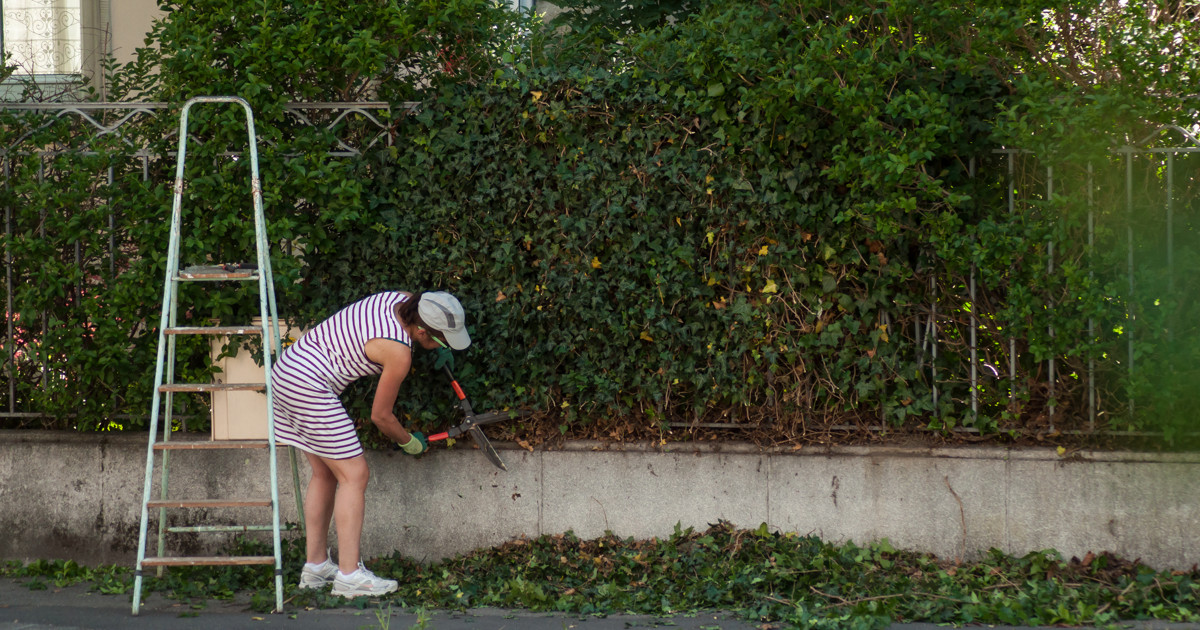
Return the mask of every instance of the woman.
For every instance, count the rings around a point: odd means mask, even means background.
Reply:
[[[392,411],[400,387],[411,367],[413,342],[428,350],[443,348],[465,349],[470,343],[460,302],[447,292],[417,293],[387,292],[373,295],[349,305],[305,334],[285,352],[272,369],[276,442],[303,450],[313,471],[304,502],[307,562],[301,573],[300,588],[320,588],[332,582],[334,594],[349,597],[386,594],[396,590],[398,582],[377,577],[363,566],[359,555],[369,470],[355,427],[338,396],[353,380],[379,374],[370,418],[383,434],[396,441],[407,454],[417,455],[428,449],[424,435],[404,428]],[[331,518],[336,521],[339,544],[338,564],[330,561],[328,541]]]

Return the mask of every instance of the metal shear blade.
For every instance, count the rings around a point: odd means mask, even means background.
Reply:
[[[478,426],[470,426],[469,432],[475,442],[491,463],[502,470],[507,471],[506,466],[492,446],[490,442]]]

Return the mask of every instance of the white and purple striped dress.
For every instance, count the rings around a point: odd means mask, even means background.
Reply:
[[[368,359],[365,352],[366,342],[378,338],[393,339],[411,347],[411,340],[395,314],[395,306],[407,300],[407,295],[397,292],[386,292],[367,297],[346,307],[305,334],[285,351],[272,370],[276,440],[279,444],[290,445],[325,458],[347,459],[364,453],[353,423],[338,397],[352,381],[363,377],[381,374],[383,366]]]

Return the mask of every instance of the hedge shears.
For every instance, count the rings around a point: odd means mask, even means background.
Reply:
[[[467,397],[448,366],[443,366],[444,369],[459,400],[459,405],[465,415],[464,421],[444,432],[428,436],[427,440],[431,442],[455,438],[465,433],[470,434],[476,444],[492,464],[498,468],[507,472],[507,468],[480,427],[484,425],[490,424],[529,414],[527,411],[475,413]]]

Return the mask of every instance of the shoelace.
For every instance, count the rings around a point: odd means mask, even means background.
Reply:
[[[375,574],[365,567],[361,560],[358,564],[358,571],[361,572],[361,576],[367,579],[372,580],[378,580],[378,578]]]

